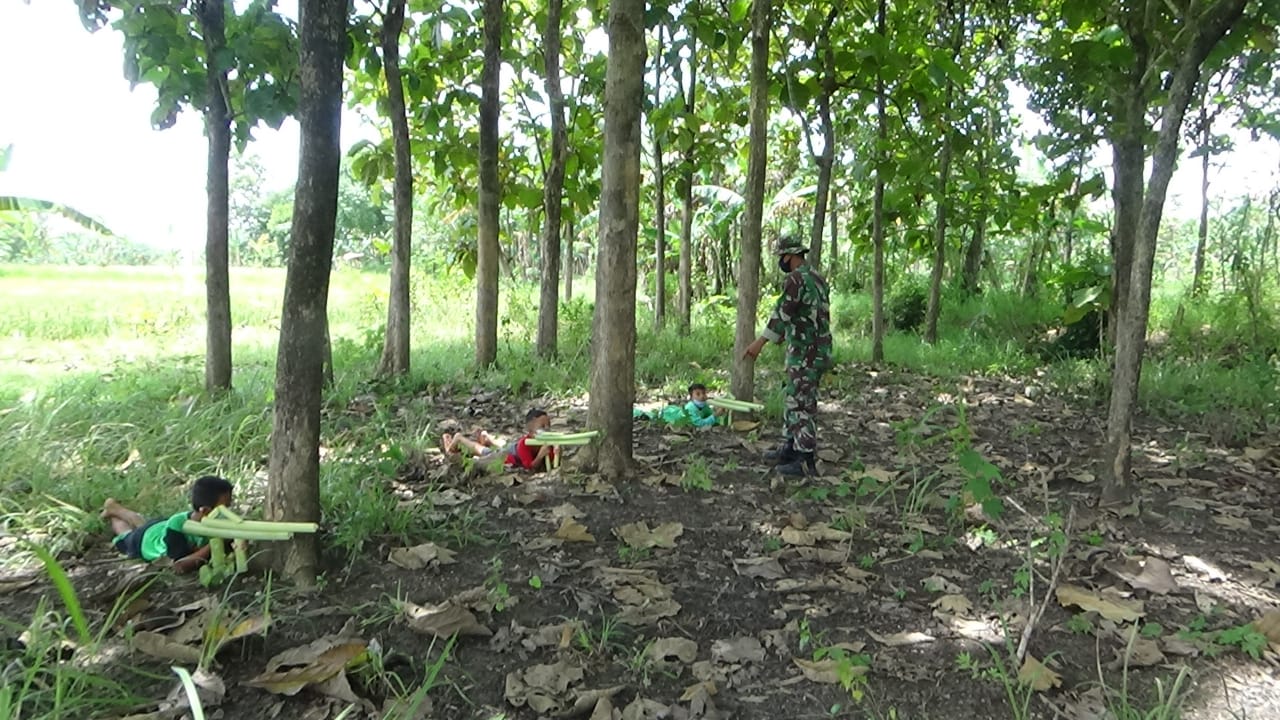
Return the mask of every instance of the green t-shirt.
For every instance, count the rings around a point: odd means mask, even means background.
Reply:
[[[187,556],[197,548],[207,543],[206,538],[186,534],[182,532],[183,525],[189,519],[190,511],[184,511],[175,514],[166,520],[150,526],[144,533],[140,550],[142,559],[149,562],[164,556],[177,560]]]

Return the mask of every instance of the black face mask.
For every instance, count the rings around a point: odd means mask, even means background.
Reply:
[[[786,255],[779,257],[779,266],[782,272],[787,273],[791,271],[790,265],[788,259]]]

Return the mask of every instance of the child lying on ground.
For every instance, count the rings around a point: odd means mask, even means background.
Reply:
[[[174,571],[184,573],[196,569],[209,558],[208,538],[184,534],[182,527],[187,520],[199,521],[215,507],[231,505],[234,486],[227,480],[214,476],[205,476],[196,480],[191,489],[192,510],[179,512],[166,519],[148,519],[111,498],[106,500],[101,517],[109,522],[115,535],[113,546],[126,556],[150,562],[166,557],[174,561]]]
[[[633,410],[633,418],[649,420],[660,420],[669,425],[677,425],[688,424],[700,428],[709,427],[717,423],[717,417],[715,411],[707,402],[707,387],[700,383],[694,383],[689,386],[688,390],[689,400],[683,407],[676,405],[668,405],[659,412],[651,412],[640,409]]]
[[[504,445],[500,444],[485,430],[478,431],[474,439],[466,437],[460,433],[442,435],[442,447],[447,454],[466,453],[483,466],[502,460],[505,467],[526,469],[536,472],[545,469],[547,460],[554,457],[554,449],[550,446],[535,447],[527,444],[527,440],[550,428],[550,417],[544,410],[532,409],[525,416],[526,433],[514,442]]]

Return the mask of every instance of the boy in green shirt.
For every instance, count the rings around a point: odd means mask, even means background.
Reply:
[[[181,573],[193,570],[207,560],[209,553],[207,538],[189,535],[183,532],[183,524],[188,520],[199,521],[215,507],[231,505],[234,486],[227,480],[214,476],[205,476],[196,480],[191,489],[192,510],[179,512],[165,519],[148,519],[111,498],[105,502],[102,517],[109,521],[115,536],[113,543],[117,550],[129,557],[150,562],[165,556],[174,561],[174,571]]]

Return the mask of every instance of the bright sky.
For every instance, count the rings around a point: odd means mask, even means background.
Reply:
[[[150,129],[154,90],[143,84],[131,92],[122,72],[121,35],[108,27],[92,35],[82,28],[73,2],[0,3],[0,67],[6,68],[4,104],[0,108],[0,147],[11,143],[16,147],[7,172],[0,173],[0,194],[33,196],[67,204],[100,219],[120,233],[156,246],[178,248],[195,255],[203,245],[205,200],[205,141],[198,112],[183,113],[175,126],[162,132]],[[1253,144],[1240,132],[1236,150],[1217,159],[1222,166],[1212,174],[1211,192],[1220,197],[1237,197],[1248,191],[1264,192],[1280,182],[1280,147],[1268,140]],[[251,147],[267,169],[269,188],[289,186],[297,172],[298,126],[291,119],[278,131],[260,128]],[[1169,217],[1194,217],[1198,214],[1199,162],[1191,162],[1175,176],[1167,208]],[[376,133],[350,111],[344,111],[342,137],[344,147]]]

